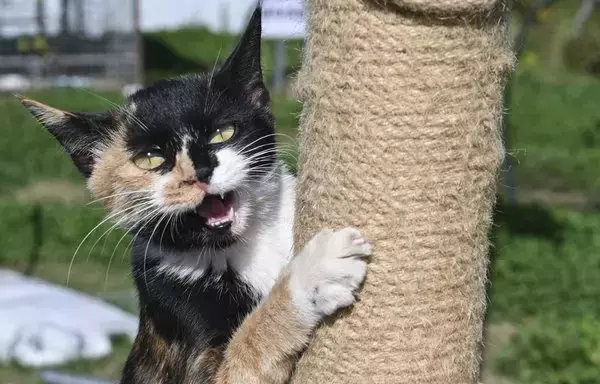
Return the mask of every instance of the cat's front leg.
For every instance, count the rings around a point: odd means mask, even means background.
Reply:
[[[360,286],[365,277],[367,265],[366,256],[371,255],[371,246],[356,228],[346,228],[338,231],[324,230],[317,234],[283,272],[269,295],[245,320],[235,333],[227,347],[224,357],[215,379],[216,384],[278,384],[286,382],[301,351],[305,348],[314,329],[323,318],[354,303]]]

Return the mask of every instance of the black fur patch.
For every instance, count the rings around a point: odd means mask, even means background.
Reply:
[[[188,283],[157,270],[161,255],[152,249],[191,250],[209,246],[226,247],[231,239],[221,237],[214,239],[191,213],[180,218],[176,232],[158,225],[155,239],[148,239],[148,232],[141,232],[132,251],[133,273],[139,294],[141,316],[139,333],[125,367],[122,380],[122,384],[187,383],[210,383],[218,368],[226,344],[243,319],[257,304],[261,298],[230,270],[215,277],[209,270],[204,277]],[[131,96],[136,123],[131,124],[126,139],[128,149],[133,152],[160,147],[167,159],[167,166],[174,163],[174,156],[182,147],[184,138],[189,139],[189,152],[196,169],[214,169],[218,164],[207,140],[220,126],[233,124],[237,130],[233,138],[225,144],[239,149],[247,147],[248,156],[275,146],[273,119],[270,109],[268,93],[263,83],[260,62],[260,8],[257,8],[240,42],[221,70],[212,75],[190,76],[162,81]],[[259,173],[275,163],[275,154],[262,157],[251,166]],[[147,250],[147,241],[160,242],[161,246]],[[155,223],[148,223],[147,228],[155,228]]]
[[[140,241],[133,247],[133,272],[139,295],[141,314],[139,332],[124,371],[122,383],[209,383],[221,360],[221,355],[228,340],[244,318],[258,303],[260,296],[255,293],[231,271],[222,274],[218,280],[213,279],[209,271],[207,278],[185,283],[157,270],[158,262],[151,249],[146,255],[145,243]]]

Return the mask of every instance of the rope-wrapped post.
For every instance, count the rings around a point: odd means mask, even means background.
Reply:
[[[501,137],[502,90],[513,59],[503,32],[503,4],[492,0],[313,0],[308,3],[309,32],[303,65],[298,81],[304,108],[301,116],[299,174],[295,245],[301,246],[322,227],[357,226],[374,245],[374,255],[358,304],[320,328],[298,365],[292,384],[411,383],[459,384],[477,382],[481,357],[482,331],[486,304],[485,289],[488,260],[488,230],[491,224],[497,177],[504,155]]]

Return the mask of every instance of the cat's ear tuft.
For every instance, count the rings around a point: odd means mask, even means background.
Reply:
[[[62,125],[68,122],[70,118],[76,117],[75,115],[69,112],[52,107],[31,99],[19,95],[15,95],[21,102],[38,121],[49,129],[53,127]]]
[[[70,156],[77,167],[86,177],[90,177],[94,164],[94,152],[98,145],[103,139],[107,137],[112,125],[112,115],[108,113],[90,114],[92,113],[77,113],[65,111],[22,96],[17,95],[21,102],[36,119],[55,137]]]
[[[263,81],[263,77],[261,63],[261,35],[262,31],[261,14],[262,10],[259,4],[256,8],[249,20],[248,24],[237,45],[222,67],[220,73],[228,76],[229,80],[237,83],[243,86],[250,95],[254,103],[261,104],[268,103],[268,93]]]

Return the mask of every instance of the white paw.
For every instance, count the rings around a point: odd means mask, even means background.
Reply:
[[[355,301],[360,286],[365,277],[367,266],[366,257],[372,254],[372,246],[365,240],[360,231],[354,228],[346,228],[336,231],[325,229],[314,236],[296,258],[292,261],[290,281],[294,301],[302,316],[308,321],[314,323],[342,308],[352,305]]]

